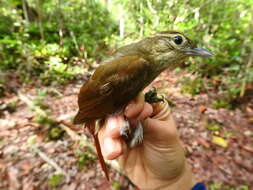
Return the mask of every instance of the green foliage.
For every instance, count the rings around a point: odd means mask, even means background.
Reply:
[[[62,182],[63,182],[65,177],[64,176],[63,174],[55,174],[51,176],[48,180],[49,187],[54,188],[60,186]]]
[[[37,116],[36,116],[34,120],[36,123],[45,125],[47,127],[51,126],[52,124],[53,126],[54,121],[53,120],[49,118],[44,116],[39,115]]]
[[[21,77],[22,82],[32,82],[31,78],[39,78],[42,83],[46,85],[56,84],[75,79],[76,76],[81,73],[82,67],[74,65],[72,57],[85,55],[99,60],[108,47],[106,43],[112,33],[116,31],[114,21],[106,7],[99,0],[71,1],[55,1],[47,1],[27,0],[26,12],[23,8],[22,2],[17,0],[9,1],[5,0],[0,2],[1,6],[0,10],[0,69],[5,70],[11,70],[19,73]]]
[[[187,93],[192,95],[196,95],[201,93],[203,91],[204,87],[204,82],[202,78],[198,77],[193,79],[185,77],[184,77],[181,82],[182,86],[183,84],[182,91],[183,93]]]
[[[71,66],[71,67],[64,63],[62,58],[58,57],[49,57],[49,60],[45,61],[46,72],[41,73],[40,77],[42,81],[43,84],[47,85],[54,84],[56,80],[56,83],[63,83],[67,80],[73,80],[80,72],[80,67],[76,66]]]
[[[217,124],[210,124],[204,127],[213,132],[219,131],[221,128],[221,126]]]
[[[222,80],[223,90],[225,92],[237,85],[237,89],[241,91],[241,96],[244,95],[245,87],[244,83],[248,84],[253,82],[252,72],[253,70],[253,65],[250,61],[250,55],[253,50],[252,47],[253,35],[251,35],[253,31],[253,0],[235,0],[231,1],[223,0],[208,1],[202,0],[187,1],[179,0],[168,1],[164,0],[159,1],[151,0],[132,1],[128,0],[124,1],[119,0],[115,2],[115,6],[120,7],[117,13],[123,14],[126,21],[125,27],[128,29],[125,36],[130,36],[137,38],[162,30],[178,30],[185,33],[196,41],[198,45],[209,49],[216,55],[211,59],[204,60],[196,58],[194,62],[192,58],[188,63],[190,65],[189,69],[197,74],[211,78],[219,75],[226,80]],[[194,94],[198,94],[200,89],[198,87],[193,89],[185,89],[187,93]],[[238,97],[240,93],[237,93],[234,99]]]
[[[1,15],[0,13],[0,37],[4,37],[6,35],[10,35],[11,32],[13,28],[13,22],[12,18],[8,17],[9,16]]]
[[[225,82],[228,84],[230,84],[230,87],[232,88],[226,89],[226,86],[223,84],[222,83],[219,87],[220,93],[217,98],[217,99],[212,102],[212,106],[216,109],[222,108],[229,109],[234,109],[236,107],[237,103],[237,98],[239,97],[240,93],[240,89],[239,87],[235,87],[236,82],[232,82],[232,79],[228,79],[231,81],[227,81],[230,83]],[[225,76],[223,79],[226,78]]]
[[[34,121],[42,126],[42,130],[46,135],[46,140],[57,140],[62,138],[65,133],[65,131],[60,127],[58,123],[50,118],[50,113],[48,110],[49,106],[45,102],[45,97],[48,93],[48,90],[46,89],[42,89],[44,90],[38,90],[37,93],[38,94],[36,98],[33,99],[33,107],[32,105],[31,109],[35,110],[37,114],[34,119]],[[43,110],[43,113],[40,113],[42,112],[37,110]]]
[[[56,125],[54,125],[50,127],[48,136],[48,140],[58,140],[62,138],[65,133],[65,131],[60,127]]]
[[[122,188],[121,189],[121,184],[119,182],[115,181],[112,183],[112,186],[113,190],[121,190]]]
[[[5,96],[6,86],[5,88],[6,81],[5,74],[1,72],[1,69],[0,72],[0,98]]]
[[[231,103],[228,99],[221,98],[221,99],[214,100],[212,103],[213,108],[218,109],[223,108],[228,109],[232,109],[233,107]]]
[[[21,48],[21,44],[22,44],[20,40],[16,39],[17,36],[15,34],[12,34],[5,36],[2,38],[0,38],[0,58],[1,62],[0,63],[0,69],[8,70],[9,69],[15,69],[17,65],[20,61]]]
[[[37,94],[38,94],[33,100],[34,105],[39,107],[44,110],[48,109],[48,106],[45,102],[45,97],[48,92],[47,93],[47,89],[43,89],[45,90],[37,90]]]
[[[56,122],[49,118],[50,117],[40,115],[36,115],[34,121],[39,124],[43,127],[42,130],[46,135],[45,141],[55,141],[61,139],[65,133],[65,132]]]
[[[225,186],[226,185],[218,184],[210,184],[208,189],[211,190],[249,190],[249,187],[246,185],[242,185],[238,187],[234,188]]]
[[[6,145],[9,143],[4,140],[0,138],[0,147],[1,149]]]
[[[11,112],[15,112],[17,107],[18,101],[19,100],[15,99],[10,101],[7,103],[7,109],[11,114]]]
[[[238,190],[249,190],[249,187],[246,185],[242,185],[238,188],[241,188]]]
[[[209,184],[209,189],[212,190],[220,190],[221,188],[221,184],[211,184],[210,186]]]
[[[0,98],[3,97],[4,97],[5,93],[5,89],[3,84],[0,84]]]
[[[108,10],[102,5],[100,1],[94,0],[77,1],[71,0],[73,1],[66,1],[65,5],[62,5],[62,11],[64,12],[69,11],[69,15],[64,15],[64,20],[69,21],[65,23],[65,27],[69,29],[70,35],[71,38],[65,43],[73,43],[79,47],[83,45],[85,49],[88,53],[88,56],[101,56],[101,52],[98,51],[104,51],[106,46],[105,39],[109,37],[116,30],[116,26],[114,23]]]
[[[79,149],[78,148],[75,152],[75,154],[77,158],[77,166],[81,169],[85,168],[89,163],[94,162],[94,161],[96,158],[96,156],[88,150],[84,152]]]
[[[75,79],[77,75],[81,73],[82,67],[73,63],[73,57],[78,56],[88,67],[90,60],[100,61],[108,49],[109,44],[121,45],[162,30],[180,30],[196,41],[198,45],[210,49],[216,55],[211,59],[192,59],[187,62],[190,71],[195,73],[202,77],[213,78],[218,77],[222,78],[219,91],[228,95],[231,102],[239,96],[243,96],[247,90],[247,84],[253,83],[253,49],[252,45],[253,37],[253,0],[216,0],[212,1],[198,0],[187,1],[179,0],[162,0],[158,1],[152,0],[142,0],[138,1],[124,0],[107,1],[97,0],[55,0],[49,1],[27,0],[26,10],[23,9],[22,0],[2,0],[0,4],[0,69],[18,72],[22,82],[32,82],[31,78],[38,78],[45,85],[59,84]],[[187,83],[188,86],[193,84],[193,88],[189,87],[183,90],[187,93],[198,94],[203,90],[200,78]],[[121,36],[118,35],[118,27],[117,23],[121,23]]]

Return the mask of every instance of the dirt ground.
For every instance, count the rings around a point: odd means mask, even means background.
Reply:
[[[97,161],[92,157],[93,153],[87,154],[84,159],[84,163],[80,161],[80,156],[77,152],[91,151],[85,146],[78,143],[69,133],[65,133],[59,140],[51,141],[47,140],[48,133],[44,125],[34,121],[38,110],[32,109],[32,105],[28,106],[20,94],[9,93],[6,97],[0,99],[0,190],[6,190],[20,189],[29,190],[41,189],[88,190],[124,189],[131,190],[136,189],[126,178],[114,169],[110,169],[111,182],[107,182]],[[253,96],[249,97],[243,105],[234,110],[220,109],[214,109],[211,103],[215,93],[213,92],[204,93],[194,96],[180,93],[181,86],[176,82],[181,78],[188,75],[181,73],[174,73],[164,72],[151,86],[156,86],[159,92],[164,94],[176,104],[172,108],[174,117],[177,122],[181,138],[184,144],[188,160],[193,170],[194,175],[197,181],[202,181],[209,185],[214,184],[219,188],[219,184],[221,184],[243,190],[243,184],[253,188],[253,135],[252,131],[253,125]],[[47,106],[46,110],[50,112],[50,116],[57,121],[62,121],[70,123],[77,110],[77,94],[82,83],[81,79],[70,84],[56,88],[47,88],[48,93],[40,98],[43,104]],[[34,100],[38,95],[38,87],[34,88],[23,85],[17,90],[30,100]],[[82,137],[84,133],[82,128],[74,128],[79,137]],[[56,172],[64,172],[66,175],[62,178]],[[9,105],[10,102],[15,102],[15,109]],[[47,87],[40,87],[41,91]],[[46,161],[44,156],[50,159]],[[64,126],[71,128],[72,126]]]

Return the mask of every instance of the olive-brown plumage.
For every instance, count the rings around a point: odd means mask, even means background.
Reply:
[[[75,119],[75,123],[85,122],[85,121],[103,118],[107,115],[113,113],[117,111],[121,108],[133,98],[143,89],[148,77],[150,70],[148,62],[144,59],[137,56],[127,56],[113,60],[106,64],[98,68],[94,74],[90,79],[81,89],[78,97],[79,111],[78,115]]]
[[[96,70],[87,83],[83,85],[78,96],[78,100],[79,110],[74,120],[74,124],[86,123],[86,124],[96,140],[96,145],[103,169],[108,177],[105,167],[104,161],[102,157],[97,136],[96,123],[97,120],[105,119],[108,115],[119,112],[121,110],[128,104],[130,100],[134,98],[164,70],[168,68],[174,68],[184,61],[184,59],[190,56],[209,56],[212,54],[208,51],[200,48],[196,48],[192,41],[179,32],[169,31],[155,34],[155,35],[144,39],[136,43],[131,44],[118,49],[113,56],[103,62]]]

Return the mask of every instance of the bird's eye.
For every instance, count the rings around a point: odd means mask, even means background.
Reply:
[[[180,36],[175,36],[173,39],[174,42],[178,45],[179,45],[183,42],[183,38]]]

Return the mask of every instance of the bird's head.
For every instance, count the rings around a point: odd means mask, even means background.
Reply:
[[[184,61],[184,59],[190,56],[194,56],[207,57],[214,55],[211,52],[205,49],[197,47],[195,43],[194,43],[187,37],[181,33],[173,31],[164,31],[166,32],[162,32],[158,33],[139,42],[141,51],[143,51],[149,58],[153,60],[153,62],[157,64],[156,65],[161,67],[161,69],[169,68],[173,68],[179,64]]]

